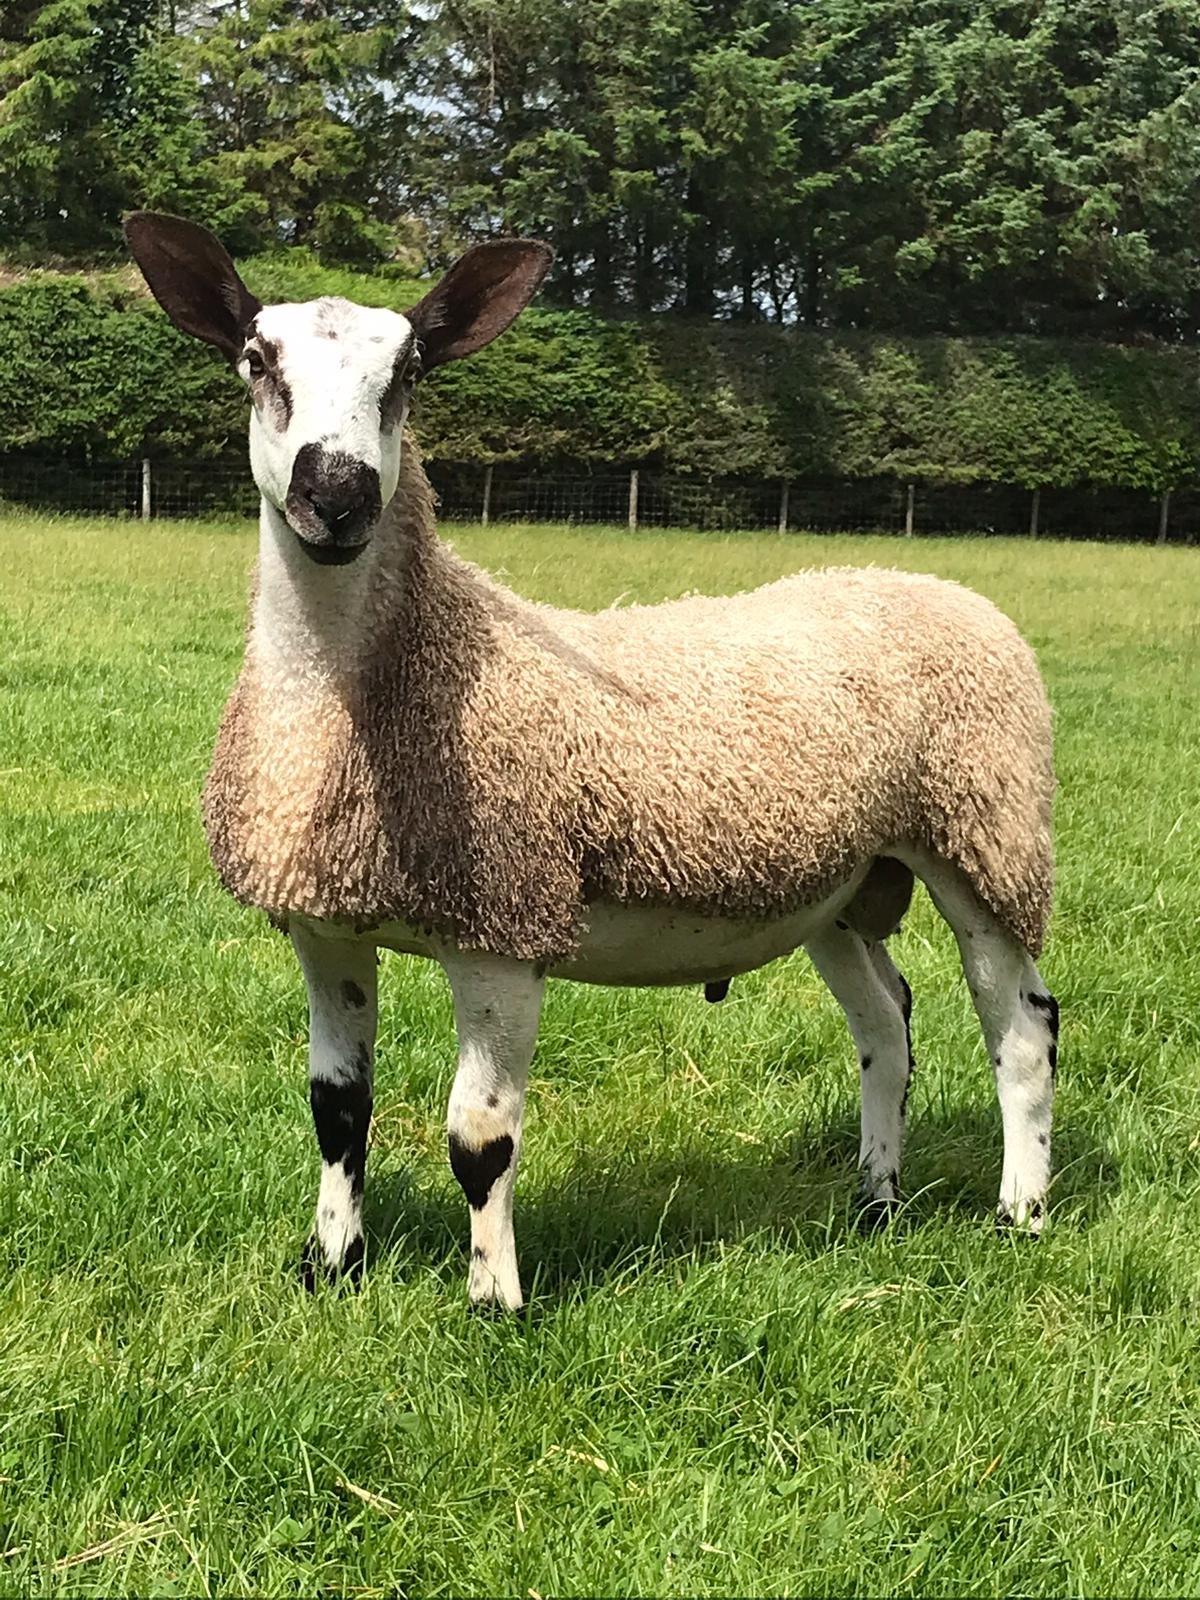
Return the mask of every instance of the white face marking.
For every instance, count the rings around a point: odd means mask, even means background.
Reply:
[[[339,298],[264,307],[257,315],[247,349],[265,356],[266,373],[258,378],[246,356],[237,365],[255,400],[250,426],[250,455],[254,480],[269,503],[283,510],[297,453],[305,444],[317,444],[374,468],[379,474],[382,503],[386,505],[395,492],[399,471],[402,425],[408,402],[408,389],[401,392],[392,384],[414,347],[413,328],[406,318],[389,310],[363,307]],[[381,401],[390,396],[386,419],[381,418]]]

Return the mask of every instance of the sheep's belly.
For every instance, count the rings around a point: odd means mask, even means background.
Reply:
[[[575,957],[551,968],[550,975],[582,982],[622,986],[688,985],[709,982],[751,971],[791,952],[829,923],[847,903],[861,879],[861,873],[830,898],[783,918],[756,923],[693,915],[672,908],[620,906],[602,903],[590,907],[590,923]]]
[[[744,974],[791,952],[836,917],[860,885],[867,869],[865,865],[830,897],[783,918],[753,922],[701,916],[670,907],[630,906],[601,902],[589,906],[587,927],[576,954],[569,960],[549,967],[549,976],[582,982],[618,986],[658,986],[698,984]],[[373,930],[369,936],[386,949],[438,958],[440,942],[395,922]]]

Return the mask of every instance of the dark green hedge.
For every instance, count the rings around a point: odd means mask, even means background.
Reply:
[[[438,373],[423,387],[414,421],[430,458],[459,461],[520,459],[542,463],[653,463],[671,471],[708,477],[875,476],[1056,486],[1106,484],[1155,491],[1200,479],[1200,373],[1195,352],[1172,348],[1132,348],[1036,339],[879,338],[663,319],[608,322],[584,312],[534,310],[482,356]],[[245,427],[242,387],[209,352],[175,332],[128,272],[82,277],[39,273],[0,291],[0,449],[99,460],[149,455],[161,460],[208,459],[240,449]],[[249,263],[246,278],[265,300],[335,293],[403,309],[421,288],[394,278],[327,271],[299,252]]]

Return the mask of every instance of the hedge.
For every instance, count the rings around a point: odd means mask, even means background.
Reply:
[[[543,466],[646,463],[674,473],[751,479],[826,476],[1011,483],[1026,486],[1115,485],[1155,492],[1200,480],[1200,372],[1195,351],[1174,347],[1130,347],[1018,337],[983,339],[874,337],[661,318],[613,321],[585,312],[534,308],[490,350],[433,376],[420,392],[413,423],[431,459],[477,463],[520,459]],[[175,332],[129,270],[96,274],[34,273],[0,290],[0,450],[95,462],[148,455],[165,461],[208,460],[242,448],[245,403],[240,383],[205,349]],[[322,268],[303,252],[248,262],[246,280],[265,301],[333,293],[401,309],[421,295],[422,284]]]

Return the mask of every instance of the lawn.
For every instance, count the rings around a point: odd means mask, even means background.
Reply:
[[[1001,541],[698,535],[514,526],[454,531],[459,547],[529,595],[585,606],[750,585],[810,563],[874,560],[934,571],[977,586],[1013,615],[1039,651],[1058,715],[1060,893],[1043,969],[1064,1010],[1053,1214],[1040,1244],[997,1236],[990,1221],[1000,1167],[999,1112],[950,936],[921,895],[894,950],[914,989],[916,1061],[902,1224],[870,1240],[850,1227],[858,1076],[841,1017],[801,954],[739,982],[718,1008],[694,991],[612,991],[551,984],[531,1086],[516,1222],[530,1312],[516,1321],[472,1319],[465,1308],[466,1208],[445,1163],[443,1117],[454,1062],[449,999],[436,968],[386,957],[367,1214],[370,1267],[362,1294],[305,1297],[293,1274],[314,1199],[318,1157],[307,1111],[303,990],[286,942],[222,895],[207,864],[196,800],[218,714],[238,661],[252,536],[246,527],[9,519],[0,523],[0,1592],[160,1594],[1186,1594],[1200,1592],[1200,803],[1200,551]]]

